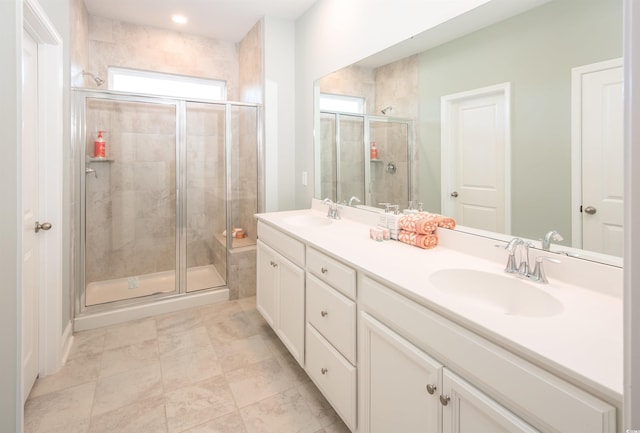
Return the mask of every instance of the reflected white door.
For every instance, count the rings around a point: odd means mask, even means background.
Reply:
[[[26,400],[38,374],[38,287],[40,271],[38,236],[34,229],[38,215],[38,204],[39,200],[38,191],[38,139],[37,135],[38,117],[37,55],[38,51],[36,42],[25,30],[23,40],[23,80],[22,89],[23,101],[22,150],[22,266],[22,346],[23,400]]]
[[[460,225],[496,232],[510,233],[510,204],[509,187],[510,167],[510,84],[503,84],[442,97],[442,212],[455,218]]]
[[[579,67],[573,76],[579,78],[579,96],[581,100],[578,113],[580,142],[582,154],[582,200],[581,204],[582,240],[582,249],[618,256],[623,256],[623,192],[624,188],[623,171],[623,78],[622,59]]]

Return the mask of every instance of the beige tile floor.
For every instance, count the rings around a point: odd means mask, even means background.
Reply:
[[[255,297],[197,308],[76,334],[69,358],[59,373],[37,380],[25,406],[25,433],[147,433],[163,432],[218,433],[349,433],[347,428],[255,309]]]

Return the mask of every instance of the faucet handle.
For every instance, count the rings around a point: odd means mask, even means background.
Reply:
[[[544,271],[543,262],[545,261],[549,261],[553,263],[561,263],[561,261],[557,259],[544,256],[538,256],[536,259],[536,264],[533,272],[530,276],[531,279],[538,282],[543,284],[547,284],[548,280]]]
[[[391,203],[386,202],[382,202],[377,204],[380,206],[384,206],[385,213],[389,213],[390,207],[391,207]]]

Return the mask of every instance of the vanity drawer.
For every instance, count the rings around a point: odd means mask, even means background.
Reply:
[[[343,355],[354,365],[356,358],[356,307],[355,303],[312,275],[308,274],[306,292],[307,299],[306,304],[306,319],[322,335]]]
[[[307,252],[307,270],[315,275],[320,279],[338,290],[351,299],[355,299],[356,295],[356,274],[354,270],[338,261],[316,250],[309,248]]]
[[[351,430],[355,432],[356,420],[356,368],[338,352],[308,322],[306,328],[306,371],[336,411]]]
[[[301,242],[258,220],[258,238],[275,250],[300,267],[304,267],[305,261],[305,245]]]

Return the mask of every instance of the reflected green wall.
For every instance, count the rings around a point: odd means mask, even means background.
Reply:
[[[420,113],[418,125],[421,144],[419,158],[420,172],[420,199],[427,209],[440,211],[440,104],[442,96],[505,82],[511,82],[512,102],[512,234],[537,240],[549,229],[557,229],[565,238],[564,244],[571,244],[571,68],[622,56],[622,0],[554,0],[548,4],[423,53],[419,54],[419,87]]]

